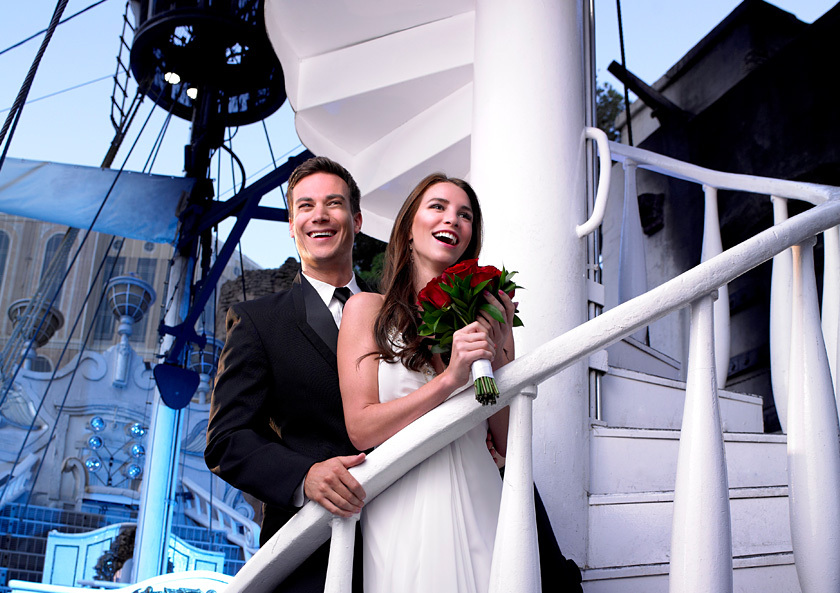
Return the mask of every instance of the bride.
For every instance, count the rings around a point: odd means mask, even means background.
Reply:
[[[464,181],[435,173],[423,179],[408,197],[396,219],[387,249],[382,294],[360,293],[349,299],[344,309],[338,343],[338,367],[346,422],[351,441],[361,451],[378,445],[470,383],[470,365],[477,359],[490,359],[495,369],[513,359],[512,319],[515,306],[504,293],[484,297],[502,312],[507,323],[497,323],[484,313],[479,320],[455,333],[449,360],[433,354],[417,334],[418,319],[417,292],[457,261],[479,257],[483,222],[475,191]],[[366,506],[362,514],[364,593],[425,592],[487,593],[489,586],[490,566],[501,495],[501,479],[488,447],[488,427],[495,449],[504,456],[507,436],[508,411],[506,407],[413,469]]]

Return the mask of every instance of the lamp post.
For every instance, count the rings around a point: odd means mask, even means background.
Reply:
[[[30,370],[36,357],[36,349],[45,345],[64,324],[64,318],[60,311],[43,303],[29,314],[25,315],[31,299],[26,298],[14,301],[7,309],[8,316],[15,328],[23,322],[23,328],[25,344],[23,351],[25,356],[22,365],[24,370]]]
[[[192,351],[189,356],[188,365],[189,369],[199,373],[200,382],[196,394],[198,396],[199,404],[207,404],[207,395],[211,388],[210,381],[214,377],[224,342],[208,336],[206,344],[203,348]]]
[[[135,323],[140,322],[151,304],[155,301],[156,295],[151,285],[133,275],[113,277],[106,286],[106,293],[112,313],[119,319],[120,324],[118,330],[120,337],[114,373],[113,386],[121,388],[127,387],[127,382],[132,350],[129,341]]]

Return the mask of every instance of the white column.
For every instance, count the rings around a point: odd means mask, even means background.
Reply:
[[[840,377],[838,373],[840,350],[840,227],[834,227],[824,232],[824,265],[822,311],[822,328],[832,375],[836,399],[840,397]],[[839,409],[840,407],[840,399],[837,399]]]
[[[512,399],[510,413],[510,424],[503,490],[490,577],[490,593],[507,593],[513,591],[527,593],[539,592],[541,588],[539,565],[539,551],[537,538],[533,488],[532,455],[532,425],[533,403],[537,390],[535,386],[531,391],[521,393]]]
[[[476,0],[473,124],[471,144],[471,178],[483,206],[486,224],[483,262],[520,271],[516,280],[528,289],[517,294],[525,327],[516,332],[518,354],[528,352],[586,320],[585,241],[577,238],[574,227],[585,220],[584,104],[582,46],[578,2],[564,2]],[[535,403],[534,433],[535,477],[563,552],[580,562],[585,561],[587,531],[588,397],[586,363],[582,362],[540,385],[541,398]]]
[[[705,297],[692,304],[685,406],[681,432],[676,479],[672,533],[669,590],[673,593],[732,593],[733,587],[732,543],[728,483],[716,380],[713,309],[712,297]]]
[[[355,527],[360,518],[358,513],[349,518],[335,517],[331,519],[331,534],[328,567],[325,584],[324,593],[351,593],[353,576],[353,562],[355,538]]]
[[[840,592],[840,427],[825,346],[821,330],[814,267],[813,240],[792,248],[793,276],[789,389],[787,421],[788,470],[791,535],[797,573],[802,593]]]
[[[770,341],[771,381],[775,406],[782,430],[786,431],[787,422],[788,382],[790,358],[791,291],[792,275],[791,250],[787,250],[773,257],[770,302]],[[788,219],[787,199],[773,196],[774,224],[778,225]]]
[[[730,351],[730,318],[728,284],[719,288],[718,297],[714,304],[714,327],[717,386],[721,390],[727,382]],[[722,253],[722,245],[716,188],[704,185],[705,205],[704,230],[700,261],[705,262]]]
[[[134,551],[133,583],[165,573],[168,541],[171,526],[177,470],[177,456],[180,449],[180,411],[174,410],[164,404],[156,386],[146,454],[146,459],[141,489],[141,496]],[[169,293],[164,303],[179,303],[179,306],[171,306],[165,318],[165,324],[175,327],[182,319],[181,303],[185,300],[184,279],[187,260],[183,257],[176,257],[170,271]],[[161,352],[167,352],[175,339],[168,334],[161,343]]]

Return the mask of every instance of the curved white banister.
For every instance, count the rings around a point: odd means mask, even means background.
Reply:
[[[585,138],[595,140],[598,149],[600,168],[597,193],[594,201],[593,212],[589,219],[584,223],[576,226],[576,233],[578,238],[582,238],[596,230],[602,223],[606,210],[610,184],[612,160],[610,154],[609,141],[606,133],[597,128],[585,127]]]
[[[727,472],[715,368],[715,332],[713,296],[705,296],[691,304],[691,329],[684,413],[682,422],[674,496],[669,583],[670,591],[676,593],[731,593],[733,589],[732,539]]]
[[[790,359],[790,342],[792,270],[791,251],[786,250],[774,256],[772,263],[772,271],[770,293],[770,318],[769,322],[771,383],[776,414],[783,432],[786,432],[787,422],[788,383]],[[774,224],[778,225],[788,219],[788,208],[787,199],[772,195]]]
[[[507,452],[503,490],[497,527],[490,581],[490,593],[507,593],[512,591],[539,592],[541,584],[539,569],[539,549],[537,540],[533,482],[532,450],[533,400],[538,393],[535,384],[514,397],[511,402]]]
[[[835,393],[840,409],[840,373],[838,367],[840,355],[840,228],[836,227],[824,231],[824,264],[822,306],[822,326]]]
[[[714,328],[715,360],[717,372],[717,387],[721,389],[725,386],[727,380],[730,352],[730,313],[728,284],[718,288],[718,297],[714,304]],[[717,189],[708,185],[703,185],[705,202],[703,238],[701,252],[701,261],[706,261],[722,253],[722,244],[717,195]]]
[[[331,533],[328,566],[328,570],[326,576],[324,593],[352,593],[352,578],[356,523],[359,521],[359,515],[355,515],[349,518],[333,517],[330,522],[331,528]]]
[[[642,229],[636,185],[637,171],[637,162],[628,159],[623,162],[624,178],[624,190],[619,248],[618,293],[619,302],[626,302],[646,292],[647,288],[647,270],[645,250],[645,242]],[[632,334],[633,338],[643,343],[647,343],[647,328],[642,328]]]
[[[825,346],[820,328],[820,319],[813,258],[814,238],[809,238],[792,248],[793,275],[789,389],[787,421],[787,458],[791,536],[798,578],[803,593],[823,593],[840,589],[840,428]]]
[[[508,405],[515,394],[533,384],[538,384],[569,366],[640,328],[706,295],[784,250],[840,223],[840,189],[827,188],[826,198],[830,201],[760,233],[735,247],[632,300],[622,304],[548,342],[534,351],[510,363],[496,373],[501,394],[497,405]],[[471,388],[425,415],[395,435],[371,453],[363,464],[350,470],[365,489],[370,500],[419,462],[465,433],[496,410],[493,406],[483,407],[475,402]],[[331,514],[311,501],[261,548],[242,569],[226,589],[225,593],[267,593],[329,537]],[[283,555],[283,561],[275,561],[278,555]]]
[[[636,162],[639,167],[673,177],[700,184],[704,184],[723,189],[748,192],[803,200],[816,205],[832,199],[836,196],[837,188],[831,186],[722,172],[691,164],[634,147],[610,141],[610,149],[613,160],[623,162],[628,159]]]

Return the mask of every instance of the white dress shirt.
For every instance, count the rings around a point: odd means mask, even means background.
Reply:
[[[337,327],[340,327],[343,309],[343,305],[339,300],[335,298],[334,293],[337,287],[322,281],[313,278],[302,272],[303,275],[316,291],[321,299],[326,304],[333,316]],[[304,492],[305,477],[296,490],[294,497],[293,504],[297,507],[302,507],[307,501]],[[353,275],[350,281],[346,286],[354,295],[361,291],[356,280],[355,275]]]

